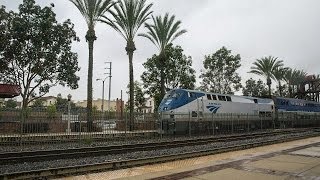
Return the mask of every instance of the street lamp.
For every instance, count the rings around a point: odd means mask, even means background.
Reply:
[[[70,133],[71,132],[70,125],[70,121],[71,117],[70,108],[72,95],[70,94],[69,93],[67,97],[68,99],[68,126],[67,133]]]
[[[102,93],[102,103],[101,107],[102,113],[102,120],[104,117],[103,118],[104,112],[104,83],[107,77],[103,79],[100,79],[101,78],[96,79],[96,81],[100,81],[101,80],[103,82]]]

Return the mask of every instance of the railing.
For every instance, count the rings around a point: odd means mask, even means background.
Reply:
[[[87,120],[85,109],[70,110],[70,116],[66,110],[52,110],[44,108],[42,109],[29,109],[23,114],[20,109],[6,109],[2,108],[0,111],[0,144],[22,145],[27,144],[55,143],[70,142],[89,143],[93,141],[117,141],[142,138],[146,139],[183,136],[187,137],[216,135],[238,133],[248,133],[256,131],[263,131],[281,128],[297,128],[320,127],[320,113],[290,113],[280,112],[276,114],[262,114],[258,115],[244,114],[198,114],[195,116],[191,113],[172,114],[160,113],[162,114],[142,113],[134,113],[134,120],[129,120],[129,113],[106,112],[94,111],[93,116]]]

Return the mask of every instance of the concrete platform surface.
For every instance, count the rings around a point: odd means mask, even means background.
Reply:
[[[269,179],[276,180],[284,180],[288,178],[288,176],[281,176],[266,174],[253,172],[249,172],[235,169],[230,168],[226,168],[228,169],[225,169],[209,173],[189,178],[184,178],[184,180],[214,180],[212,179],[221,180],[237,180],[241,179],[248,180],[271,180]]]
[[[320,146],[316,146],[312,147],[296,151],[292,152],[291,154],[303,155],[307,156],[318,157],[320,158]]]
[[[110,179],[134,180],[149,179],[159,180],[166,179],[186,179],[190,180],[209,179],[229,179],[242,180],[257,179],[261,180],[274,179],[320,179],[320,154],[319,150],[320,146],[320,137],[315,137],[306,139],[271,145],[249,149],[213,155],[157,164],[118,170],[90,174],[63,178],[64,179],[81,179],[89,180]]]

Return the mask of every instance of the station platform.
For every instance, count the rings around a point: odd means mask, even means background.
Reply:
[[[66,179],[87,179],[85,180],[106,179],[136,180],[147,179],[160,180],[175,179],[198,180],[221,179],[241,180],[256,179],[262,180],[287,179],[320,179],[320,137],[315,137],[306,139],[271,145],[249,149],[213,155],[157,164],[118,170],[63,178]]]

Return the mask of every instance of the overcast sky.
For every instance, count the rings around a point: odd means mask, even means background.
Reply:
[[[203,65],[204,56],[213,53],[224,45],[235,54],[240,54],[242,59],[242,65],[238,72],[241,76],[243,84],[250,76],[256,79],[259,77],[247,73],[250,69],[252,63],[258,58],[271,55],[282,59],[287,66],[304,70],[310,74],[320,74],[320,68],[320,18],[320,0],[187,0],[152,0],[147,1],[154,4],[152,8],[154,15],[163,15],[167,12],[175,14],[177,19],[182,20],[182,25],[188,32],[174,41],[174,45],[181,45],[186,55],[192,56],[194,69],[198,78]],[[129,82],[128,59],[125,49],[126,44],[123,38],[112,29],[104,24],[97,24],[96,29],[97,40],[94,45],[94,56],[93,95],[94,99],[101,98],[102,92],[102,82],[95,79],[105,77],[104,62],[113,61],[111,99],[120,98],[120,90],[124,92],[123,98],[127,100],[126,87]],[[51,89],[49,95],[55,96],[60,92],[64,97],[70,93],[75,100],[84,100],[87,96],[87,80],[88,46],[85,40],[85,36],[87,29],[84,19],[74,5],[67,0],[35,0],[42,6],[47,6],[51,3],[55,3],[54,11],[59,22],[69,19],[75,24],[75,30],[82,41],[73,43],[73,51],[78,53],[79,57],[78,61],[81,69],[78,73],[80,78],[78,90],[71,90],[67,88],[57,87]],[[144,70],[142,63],[158,51],[150,41],[142,37],[135,37],[136,49],[133,61],[135,80],[140,80],[140,76]],[[22,0],[0,0],[0,4],[11,10],[16,10]],[[108,83],[105,83],[105,98],[108,93]],[[146,28],[141,27],[139,32],[145,32]],[[201,80],[197,78],[197,86]]]

